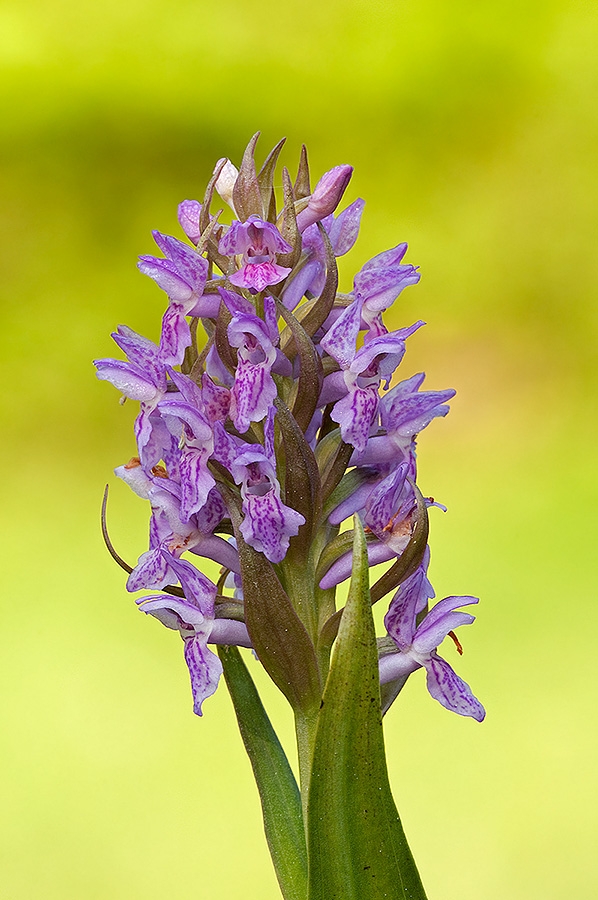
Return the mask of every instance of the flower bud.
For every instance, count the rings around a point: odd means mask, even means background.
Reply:
[[[337,208],[352,175],[353,169],[350,165],[339,165],[330,170],[320,179],[308,201],[307,207],[297,214],[297,225],[301,233],[309,226],[331,214]]]
[[[227,159],[219,175],[215,185],[216,190],[220,196],[232,209],[236,213],[233,201],[233,189],[239,173],[236,167]],[[223,161],[219,160],[215,168],[217,168]]]

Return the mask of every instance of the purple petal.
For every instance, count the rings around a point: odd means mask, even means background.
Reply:
[[[356,354],[356,343],[361,323],[362,300],[357,298],[343,312],[320,342],[322,348],[340,364],[343,369],[348,369]]]
[[[217,421],[225,421],[228,416],[231,402],[231,397],[229,389],[215,384],[206,372],[202,377],[202,386],[201,391],[205,415],[212,426]]]
[[[358,236],[361,217],[365,204],[364,200],[359,198],[339,214],[330,227],[327,229],[334,252],[335,257],[339,257],[347,253],[354,245]]]
[[[379,398],[376,387],[361,388],[353,387],[346,396],[335,404],[331,413],[331,418],[340,425],[342,438],[345,442],[353,445],[358,452],[363,452],[366,447],[368,437],[377,409]]]
[[[393,248],[376,255],[363,266],[361,271],[364,271],[400,264],[408,248],[408,243],[402,243]]]
[[[198,201],[186,199],[179,204],[178,209],[178,220],[183,230],[187,236],[193,243],[197,244],[201,236],[199,222],[202,206]]]
[[[252,422],[262,421],[271,407],[277,395],[276,385],[270,373],[270,366],[265,363],[253,365],[240,359],[237,368],[231,398],[230,414],[235,426],[240,433],[246,432]]]
[[[126,586],[127,591],[132,592],[144,589],[155,589],[159,590],[168,585],[176,584],[177,578],[176,574],[163,555],[160,547],[144,552],[140,557],[137,564],[127,579]]]
[[[446,708],[461,715],[473,717],[476,721],[481,722],[485,716],[485,709],[473,694],[468,684],[459,677],[445,660],[435,654],[425,664],[427,672],[427,686],[431,696],[439,702]]]
[[[322,270],[322,263],[317,259],[313,258],[308,260],[296,274],[291,281],[287,281],[284,287],[281,299],[286,308],[292,311],[295,309]]]
[[[285,267],[269,262],[262,262],[258,263],[248,263],[232,275],[229,276],[229,281],[236,286],[260,292],[268,286],[277,284],[285,278],[291,271],[290,267]]]
[[[212,446],[199,449],[188,446],[182,451],[180,463],[180,472],[182,492],[181,503],[181,519],[187,521],[204,506],[210,491],[216,483],[207,465],[207,461],[211,454]]]
[[[185,640],[184,655],[189,670],[193,700],[193,712],[199,716],[203,715],[201,708],[204,700],[216,691],[222,671],[222,665],[218,656],[208,649],[206,636],[196,634],[195,636]]]
[[[184,599],[163,594],[161,595],[137,598],[135,602],[142,612],[150,614],[162,622],[165,626],[174,630],[202,629],[206,626],[205,618],[197,606]]]
[[[93,360],[96,367],[98,379],[108,381],[126,396],[131,399],[149,403],[155,401],[160,395],[160,391],[149,377],[135,366],[127,362],[111,359]]]
[[[400,503],[404,498],[405,481],[407,473],[407,466],[402,464],[379,483],[370,493],[366,505],[365,523],[375,535],[384,540],[385,530],[399,509]]]
[[[184,358],[185,350],[191,343],[191,335],[184,311],[179,305],[171,304],[163,315],[160,345],[160,359],[167,365],[173,366],[181,364]]]
[[[283,504],[273,487],[268,493],[262,496],[254,495],[244,496],[243,507],[244,519],[240,528],[242,534],[245,541],[257,550],[262,552],[272,562],[277,563],[282,561],[288,548],[290,537],[297,534],[300,526],[305,523],[305,518],[293,509]]]
[[[214,618],[214,602],[217,590],[216,585],[200,572],[190,563],[185,560],[175,558],[165,550],[161,550],[175,571],[185,594],[187,600],[194,602],[203,615],[209,618]]]
[[[479,603],[478,598],[466,596],[452,596],[443,599],[430,610],[417,629],[413,642],[414,649],[419,653],[429,653],[437,648],[451,631],[464,624],[471,624],[475,620],[474,616],[468,613],[455,611],[461,607]]]
[[[162,234],[157,231],[152,231],[154,239],[162,251],[174,264],[178,273],[193,288],[193,292],[198,295],[202,293],[206,282],[208,270],[208,262],[193,249],[183,242],[171,236]]]
[[[181,274],[174,263],[170,260],[165,260],[149,256],[141,256],[137,265],[140,271],[154,280],[168,295],[171,300],[180,303],[184,303],[192,297],[193,287]]]

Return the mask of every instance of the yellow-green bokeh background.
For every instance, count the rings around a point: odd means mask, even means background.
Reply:
[[[433,511],[431,573],[439,595],[471,592],[482,597],[477,623],[462,636],[466,652],[456,665],[489,709],[483,726],[449,714],[430,699],[416,674],[386,721],[389,767],[398,804],[431,900],[588,900],[598,893],[596,865],[595,551],[596,173],[597,20],[591,4],[553,0],[349,2],[206,2],[7,0],[0,9],[2,205],[2,545],[3,556],[0,896],[9,900],[179,900],[278,897],[261,829],[257,797],[224,688],[206,704],[203,720],[193,717],[180,644],[175,635],[139,614],[99,541],[98,512],[104,482],[112,478],[112,535],[124,555],[134,559],[146,542],[147,511],[110,473],[132,454],[131,407],[120,408],[113,388],[95,380],[90,359],[113,354],[108,332],[123,322],[155,339],[164,297],[135,267],[136,254],[152,252],[150,228],[176,233],[176,204],[199,195],[217,157],[239,158],[248,137],[260,128],[260,156],[286,134],[285,163],[294,167],[301,141],[308,143],[315,173],[347,161],[357,169],[347,197],[367,199],[361,240],[343,267],[344,285],[371,255],[406,239],[423,279],[400,298],[393,321],[398,327],[422,317],[429,325],[410,340],[403,377],[425,368],[430,388],[458,388],[449,418],[434,423],[420,439],[421,488],[449,505],[448,515]],[[266,690],[282,735],[291,737],[290,721],[279,696]]]

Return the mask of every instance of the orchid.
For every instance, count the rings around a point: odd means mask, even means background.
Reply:
[[[133,457],[114,473],[149,505],[149,540],[133,567],[121,559],[109,539],[103,506],[103,534],[112,556],[128,572],[127,591],[160,591],[136,599],[138,607],[181,635],[196,715],[224,677],[260,791],[266,834],[283,896],[289,900],[339,900],[346,897],[424,900],[425,894],[389,789],[381,720],[412,673],[425,668],[429,693],[447,709],[482,722],[485,711],[466,683],[439,654],[440,645],[458,627],[475,621],[463,608],[479,603],[476,597],[448,596],[429,609],[434,592],[429,580],[428,509],[442,506],[420,492],[415,450],[418,434],[448,412],[454,389],[422,390],[424,373],[402,376],[408,344],[424,322],[389,328],[384,315],[403,290],[420,282],[419,269],[406,261],[407,243],[400,243],[370,259],[355,276],[350,294],[339,291],[336,258],[349,252],[357,240],[364,203],[359,197],[336,214],[351,179],[352,166],[336,165],[311,188],[305,147],[294,183],[284,168],[280,209],[274,174],[282,141],[256,171],[255,135],[237,168],[228,158],[218,162],[202,201],[187,198],[178,205],[178,220],[189,243],[156,231],[152,233],[163,257],[142,255],[137,266],[169,296],[158,345],[122,326],[112,335],[127,359],[96,359],[97,376],[139,404]],[[260,664],[291,705],[296,724],[299,785],[253,684],[250,668]],[[391,594],[384,637],[376,638],[371,606]],[[235,216],[228,224],[209,211],[216,190]],[[337,586],[350,579],[345,605],[337,600]],[[213,580],[203,570],[208,560],[222,567]],[[248,668],[237,648],[253,650]],[[369,583],[371,568],[386,565],[385,570]]]

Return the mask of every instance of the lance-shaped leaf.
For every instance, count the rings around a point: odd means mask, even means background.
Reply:
[[[280,398],[276,398],[277,420],[281,430],[285,455],[285,503],[305,517],[305,524],[300,526],[298,534],[290,540],[289,552],[295,558],[298,550],[305,557],[321,514],[320,474],[314,454],[303,433],[286,405]]]
[[[231,314],[221,299],[218,317],[216,321],[215,337],[215,346],[221,361],[232,375],[235,374],[237,362],[237,351],[231,347],[228,337],[228,326],[232,320]]]
[[[307,150],[304,143],[301,150],[300,160],[297,177],[294,186],[294,193],[297,200],[303,199],[307,197],[311,194],[308,159],[307,158]]]
[[[244,222],[253,214],[257,215],[262,219],[263,213],[262,199],[256,173],[254,157],[255,147],[261,132],[257,132],[250,140],[244,154],[236,181],[233,188],[233,202],[240,221]]]
[[[266,838],[283,897],[287,900],[305,900],[307,892],[307,853],[300,793],[296,781],[285,754],[262,703],[253,681],[237,647],[227,646],[218,648],[224,676],[233,704],[243,742],[250,761],[260,796]]]
[[[365,536],[356,516],[353,576],[323,697],[316,736],[308,805],[309,900],[424,900],[425,894],[391,794],[386,765],[381,716],[377,647],[368,586],[368,567]]]
[[[338,286],[338,269],[332,246],[328,234],[320,221],[317,225],[324,244],[326,260],[326,279],[324,287],[318,301],[310,310],[300,322],[309,335],[313,336],[319,328],[323,325],[331,311],[335,300]]]
[[[295,710],[307,710],[320,702],[321,688],[319,673],[313,644],[303,624],[299,618],[270,561],[261,553],[246,543],[240,529],[242,519],[238,501],[232,492],[222,485],[221,491],[226,502],[234,529],[240,561],[245,609],[245,619],[254,650],[267,672]]]
[[[262,199],[264,214],[267,221],[275,225],[276,219],[276,208],[275,195],[273,185],[274,177],[274,173],[280,152],[287,138],[283,138],[272,150],[265,161],[257,177],[259,187]]]
[[[300,360],[300,370],[295,401],[293,405],[293,415],[300,429],[305,433],[316,410],[321,390],[323,377],[321,360],[315,349],[313,342],[291,312],[285,308],[283,304],[277,301],[277,311],[285,321],[291,330]]]
[[[293,248],[290,252],[278,255],[278,261],[280,265],[287,266],[293,269],[300,257],[302,243],[296,220],[295,201],[291,180],[286,166],[283,170],[283,191],[284,205],[282,213],[282,223],[279,229],[281,235]]]

